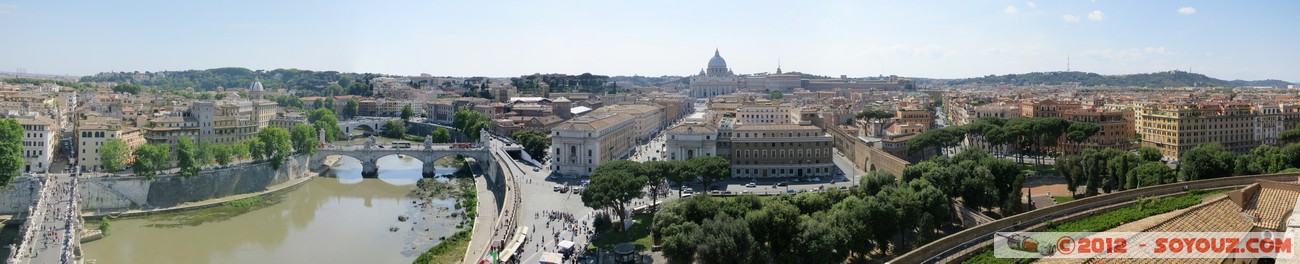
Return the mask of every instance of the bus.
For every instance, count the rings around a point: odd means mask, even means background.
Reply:
[[[411,143],[410,142],[402,141],[397,141],[392,143],[392,147],[394,148],[403,149],[407,149],[411,147]]]

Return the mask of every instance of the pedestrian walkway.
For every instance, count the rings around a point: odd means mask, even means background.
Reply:
[[[497,213],[495,197],[492,191],[488,189],[486,181],[483,177],[476,177],[475,180],[478,201],[477,206],[477,217],[474,221],[471,239],[462,263],[476,263],[480,256],[483,256],[495,233],[485,230],[496,223]]]
[[[83,225],[82,219],[79,215],[80,208],[77,203],[77,179],[68,174],[46,174],[40,181],[40,188],[35,205],[29,208],[27,219],[20,231],[21,241],[11,253],[8,259],[8,263],[80,263],[80,239],[79,235]]]

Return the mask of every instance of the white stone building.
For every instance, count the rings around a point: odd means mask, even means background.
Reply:
[[[56,121],[44,116],[37,115],[32,117],[20,117],[16,119],[23,129],[23,139],[22,143],[23,149],[22,155],[24,164],[22,171],[28,173],[43,173],[47,172],[51,163],[56,143]]]
[[[708,98],[735,93],[740,88],[742,78],[734,74],[727,66],[725,60],[721,57],[719,52],[715,49],[715,54],[708,63],[707,69],[703,70],[697,75],[690,77],[690,91],[691,97],[700,98]]]
[[[717,149],[717,145],[718,133],[716,129],[702,123],[692,122],[685,122],[670,129],[666,133],[666,160],[673,161],[687,160],[694,157],[701,156],[718,156]]]
[[[636,120],[632,115],[617,113],[593,113],[568,120],[551,130],[551,165],[554,172],[566,176],[589,176],[596,167],[607,161],[624,158],[634,146]]]

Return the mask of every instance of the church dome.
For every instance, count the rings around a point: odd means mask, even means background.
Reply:
[[[255,80],[250,87],[250,91],[264,91],[264,87],[263,86],[261,82],[260,84],[260,80]]]
[[[719,50],[715,50],[715,55],[710,59],[708,64],[708,68],[721,68],[723,69],[727,68],[726,62],[725,61],[720,55],[718,51]]]

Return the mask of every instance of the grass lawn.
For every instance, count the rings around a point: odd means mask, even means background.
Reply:
[[[648,214],[637,214],[632,217],[635,221],[631,228],[625,231],[620,232],[611,230],[601,234],[588,246],[588,250],[599,248],[603,248],[612,249],[614,245],[631,242],[636,245],[638,250],[646,250],[652,247],[652,238],[650,234],[650,227],[652,219],[652,215]],[[615,222],[614,226],[620,226],[621,222]]]
[[[470,231],[467,228],[448,238],[429,250],[421,254],[413,263],[427,263],[431,264],[440,263],[456,263],[461,262],[468,247]]]
[[[1061,204],[1059,203],[1064,203],[1069,202],[1074,200],[1075,199],[1071,196],[1054,196],[1053,199],[1054,199],[1056,203]]]

